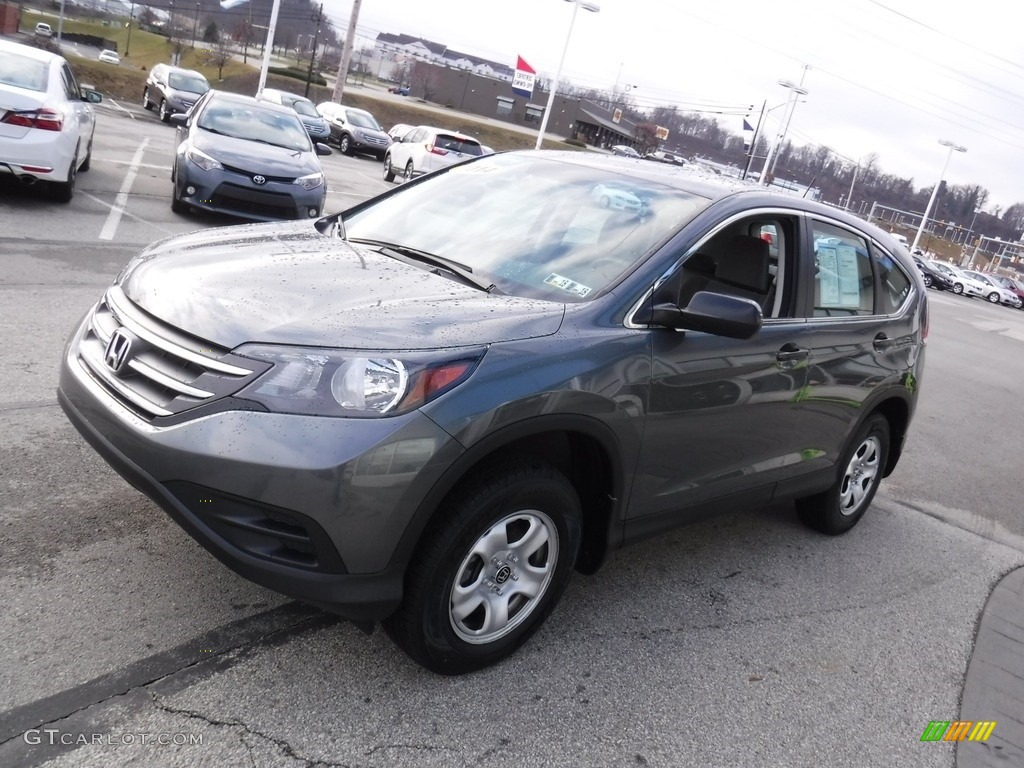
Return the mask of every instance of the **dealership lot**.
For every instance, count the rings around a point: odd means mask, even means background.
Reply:
[[[68,207],[9,188],[0,191],[0,248],[5,262],[0,285],[0,406],[7,439],[0,448],[0,537],[2,545],[0,638],[9,652],[0,668],[0,764],[108,765],[281,764],[435,765],[520,763],[524,765],[953,765],[951,747],[918,741],[929,720],[954,719],[978,613],[997,577],[1024,561],[1016,453],[1024,424],[1015,397],[1023,369],[1024,313],[933,292],[928,361],[920,405],[903,461],[860,526],[847,536],[828,540],[802,529],[789,505],[704,523],[620,553],[595,577],[576,577],[556,613],[523,652],[491,670],[452,681],[417,669],[378,632],[368,638],[349,625],[260,589],[223,568],[143,497],[120,480],[81,440],[56,405],[54,392],[60,348],[72,327],[126,260],[155,238],[229,221],[171,214],[169,178],[173,131],[145,112],[130,118],[107,108],[100,114],[93,170],[79,177],[79,193]],[[333,211],[386,189],[378,161],[334,155],[324,159]],[[33,743],[22,734],[42,727],[90,737],[89,743]],[[138,734],[171,734],[168,744],[142,745]],[[995,713],[969,712],[967,719],[999,719]],[[202,736],[202,743],[178,743],[177,735]]]

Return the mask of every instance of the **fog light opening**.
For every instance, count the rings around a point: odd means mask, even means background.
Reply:
[[[186,187],[185,192],[187,196],[194,196],[198,190],[194,186],[190,185]]]
[[[311,217],[316,217],[318,214],[318,209],[314,207],[312,207],[308,209],[308,216]]]

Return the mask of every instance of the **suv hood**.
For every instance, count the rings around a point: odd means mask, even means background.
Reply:
[[[559,329],[565,310],[564,305],[545,301],[488,294],[422,268],[320,234],[310,221],[292,224],[262,224],[221,228],[170,238],[154,244],[126,266],[117,280],[127,296],[138,306],[159,319],[197,337],[229,349],[246,342],[258,342],[385,350],[420,350],[478,345],[551,335]]]

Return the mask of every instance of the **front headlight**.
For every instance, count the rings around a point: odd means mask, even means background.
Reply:
[[[272,368],[241,391],[237,397],[258,401],[273,412],[329,416],[372,417],[405,413],[422,405],[466,380],[482,357],[483,350],[438,356],[434,353],[393,357],[386,353],[371,353],[342,350],[250,344],[239,348],[237,354],[272,363]]]
[[[209,171],[219,169],[223,169],[221,163],[209,155],[194,147],[189,147],[186,151],[186,156],[190,161],[204,170]]]
[[[299,185],[308,190],[314,189],[322,185],[324,181],[324,175],[321,171],[317,173],[311,174],[296,179],[294,183]]]

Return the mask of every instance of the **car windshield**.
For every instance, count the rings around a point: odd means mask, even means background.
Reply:
[[[349,110],[347,113],[348,122],[357,127],[366,128],[381,131],[383,130],[374,118],[368,113]]]
[[[171,73],[168,78],[168,87],[178,90],[202,95],[211,88],[203,78],[192,75],[187,75],[180,73]]]
[[[281,113],[243,104],[211,102],[203,112],[198,121],[199,128],[234,138],[260,142],[293,150],[310,151],[311,147],[307,133],[296,115]]]
[[[48,68],[46,62],[9,52],[2,52],[0,56],[0,84],[7,85],[34,91],[45,92],[47,87],[47,78]]]
[[[658,183],[552,158],[507,154],[493,155],[426,177],[422,182],[373,203],[345,219],[346,235],[351,242],[387,243],[444,257],[471,269],[474,275],[491,281],[505,294],[564,302],[583,302],[609,287],[709,203],[708,199]]]
[[[303,98],[295,98],[287,103],[295,112],[302,116],[319,118],[320,116],[312,102]]]

